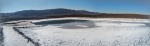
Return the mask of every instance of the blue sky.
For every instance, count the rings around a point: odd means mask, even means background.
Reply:
[[[74,9],[79,10],[84,10],[96,12],[105,13],[131,13],[135,14],[133,13],[140,14],[150,14],[150,8],[149,10],[148,5],[145,4],[140,1],[132,1],[116,0],[109,0],[105,1],[99,0],[0,0],[1,2],[1,11],[2,13],[13,12],[24,10],[38,10],[47,9],[62,8]]]

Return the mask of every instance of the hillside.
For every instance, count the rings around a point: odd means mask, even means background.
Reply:
[[[58,9],[53,9],[39,10],[27,10],[19,11],[12,13],[0,13],[0,19],[3,21],[20,20],[33,19],[40,19],[51,18],[55,18],[70,17],[81,17],[96,18],[136,18],[140,19],[138,18],[143,19],[148,19],[149,17],[149,15],[134,14],[112,14],[104,13],[92,12],[84,10],[76,10],[68,9],[60,8],[56,8]]]
[[[75,10],[69,9],[59,8],[55,8],[57,9],[53,9],[39,10],[27,10],[19,11],[12,13],[5,13],[7,14],[1,13],[0,15],[11,16],[43,16],[52,15],[50,16],[55,15],[61,15],[74,14],[99,14],[96,12],[91,12],[83,10]]]

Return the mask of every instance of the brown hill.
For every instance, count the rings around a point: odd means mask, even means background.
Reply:
[[[68,15],[54,16],[47,16],[47,18],[52,18],[65,17],[82,17],[95,18],[131,18],[144,19],[148,19],[150,16],[149,15],[145,15],[135,14],[98,14],[94,15],[82,14],[71,14],[73,15]]]
[[[86,14],[72,14],[68,15],[53,15],[39,16],[1,16],[0,19],[2,21],[6,21],[19,20],[23,20],[36,19],[40,19],[53,18],[58,18],[71,17],[81,17],[94,18],[128,18],[141,19],[146,19],[150,18],[150,15],[146,15],[134,14],[96,14],[92,15]]]

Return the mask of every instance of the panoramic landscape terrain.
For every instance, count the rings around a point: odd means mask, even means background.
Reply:
[[[150,46],[150,11],[149,7],[150,1],[146,0],[119,0],[0,0],[0,46]]]
[[[12,13],[1,13],[1,18],[0,37],[0,46],[149,46],[150,44],[150,32],[149,34],[150,26],[149,15],[135,14],[111,14],[105,13],[91,12],[83,10],[78,10],[64,9],[60,9],[39,10],[25,10]]]
[[[14,20],[18,20],[33,19],[39,19],[52,18],[56,18],[71,17],[79,17],[94,18],[135,18],[144,19],[148,19],[149,17],[149,15],[137,14],[116,14],[106,13],[92,12],[84,10],[76,10],[61,8],[55,8],[57,9],[53,9],[39,10],[25,10],[12,13],[0,13],[0,19],[3,21]]]

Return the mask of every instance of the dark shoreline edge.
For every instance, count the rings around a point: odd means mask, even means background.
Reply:
[[[73,17],[86,18],[126,18],[139,19],[149,19],[150,17],[150,15],[146,15],[136,14],[98,14],[94,15],[84,14],[71,14],[67,15],[59,15],[55,16],[51,15],[43,16],[31,16],[33,15],[29,16],[0,16],[1,23],[2,22],[10,21],[21,20],[34,20],[43,19],[47,19],[50,18],[48,19],[56,18],[60,18]]]

